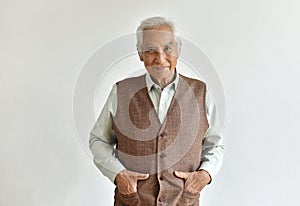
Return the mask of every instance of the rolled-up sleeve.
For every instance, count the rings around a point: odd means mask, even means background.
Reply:
[[[223,161],[224,149],[222,134],[222,127],[220,123],[219,115],[213,97],[208,89],[207,88],[206,95],[206,112],[209,125],[209,127],[205,135],[203,142],[202,149],[201,162],[200,169],[202,169],[206,171],[210,174],[211,178],[213,179],[219,171],[221,167]]]
[[[112,183],[114,183],[115,178],[117,174],[121,171],[125,169],[125,168],[115,155],[115,151],[116,138],[113,130],[112,129],[112,125],[113,117],[116,113],[117,101],[117,90],[116,85],[114,85],[104,106],[99,117],[96,122],[90,133],[89,143],[89,147],[93,155],[93,160],[98,169],[102,172],[103,175],[109,178]]]

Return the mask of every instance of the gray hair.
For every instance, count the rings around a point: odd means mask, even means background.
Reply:
[[[137,48],[138,52],[142,52],[142,51],[143,31],[147,29],[156,28],[166,25],[170,27],[172,30],[174,34],[175,39],[177,44],[178,51],[180,51],[181,47],[181,42],[180,38],[176,35],[176,31],[174,22],[164,17],[156,16],[154,17],[152,17],[145,19],[142,21],[137,29],[136,33],[137,43]]]

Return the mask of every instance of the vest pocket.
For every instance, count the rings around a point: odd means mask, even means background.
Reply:
[[[115,205],[118,206],[139,206],[140,204],[139,197],[137,192],[127,195],[121,194],[116,188],[115,193]]]
[[[184,190],[181,195],[176,205],[179,206],[183,206],[181,205],[188,206],[199,206],[199,201],[200,193],[196,194],[194,194],[190,192]]]

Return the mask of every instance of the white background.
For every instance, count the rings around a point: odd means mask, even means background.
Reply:
[[[202,192],[201,206],[296,206],[300,204],[298,197],[300,188],[299,143],[299,128],[300,102],[299,87],[300,46],[299,42],[300,30],[300,3],[296,0],[209,0],[160,1],[122,0],[105,1],[93,0],[26,0],[0,0],[0,7],[0,175],[0,206],[86,206],[113,205],[113,185],[99,173],[79,142],[73,121],[72,104],[73,92],[77,78],[85,61],[95,50],[113,39],[126,34],[134,32],[141,19],[155,15],[171,17],[177,24],[178,32],[203,50],[208,55],[215,66],[224,88],[226,101],[226,120],[224,134],[226,149],[226,155],[222,169],[211,185]]]

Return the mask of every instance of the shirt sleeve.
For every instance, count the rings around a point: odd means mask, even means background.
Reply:
[[[219,118],[218,112],[212,95],[210,93],[208,88],[206,91],[205,104],[206,102],[206,113],[209,125],[209,127],[204,137],[202,148],[201,162],[200,167],[199,169],[203,169],[209,173],[212,179],[214,178],[220,169],[223,161],[224,149],[222,134],[222,129]]]
[[[98,169],[102,172],[103,175],[109,178],[112,183],[114,183],[115,178],[117,174],[121,171],[125,169],[125,168],[115,155],[115,150],[116,138],[113,130],[112,129],[112,119],[116,112],[117,104],[117,90],[116,85],[114,85],[104,106],[99,117],[96,122],[90,133],[89,143],[89,147],[93,155],[93,160]]]

